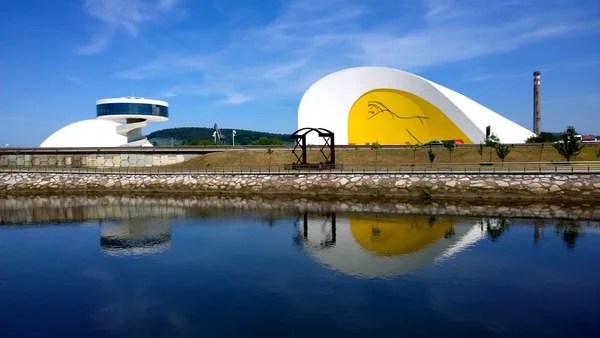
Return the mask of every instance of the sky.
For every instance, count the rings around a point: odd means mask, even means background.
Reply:
[[[532,130],[532,71],[541,70],[542,131],[561,131],[573,124],[580,133],[600,135],[600,0],[207,0],[21,0],[3,2],[0,18],[0,145],[37,146],[57,129],[76,121],[95,118],[96,99],[131,95],[166,100],[170,107],[170,121],[162,123],[149,123],[144,132],[173,127],[211,127],[216,123],[221,127],[284,133],[291,133],[297,129],[297,109],[303,94],[315,81],[335,71],[358,66],[385,66],[412,72],[460,93],[527,128]]]

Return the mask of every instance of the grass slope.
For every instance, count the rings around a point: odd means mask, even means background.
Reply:
[[[296,159],[290,150],[274,150],[270,157],[266,151],[249,151],[229,151],[204,155],[176,165],[186,167],[203,167],[207,166],[220,167],[237,167],[241,166],[249,168],[272,165],[273,166],[293,163]],[[413,154],[412,149],[379,149],[377,155],[377,167],[390,168],[415,164],[422,167],[429,164],[427,148],[420,148]],[[542,147],[514,147],[505,159],[505,166],[509,166],[515,162],[563,162],[564,160],[551,145]],[[336,162],[347,167],[358,168],[367,168],[376,164],[376,156],[375,151],[367,149],[336,150]],[[489,162],[491,153],[491,162],[501,162],[493,148],[484,149],[483,159],[481,158],[476,148],[463,148],[457,147],[452,154],[452,160],[453,166],[460,166],[469,163]],[[600,145],[587,145],[573,161],[598,161],[594,152]],[[432,149],[436,155],[434,163],[450,163],[449,152],[444,148]],[[309,151],[308,162],[323,162],[323,156],[317,151]],[[517,163],[513,165],[514,167],[518,167]]]

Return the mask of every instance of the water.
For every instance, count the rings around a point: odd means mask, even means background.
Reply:
[[[297,207],[286,207],[271,201],[268,210],[256,203],[237,199],[223,207],[223,201],[194,203],[173,199],[153,200],[102,198],[55,198],[0,200],[0,337],[221,337],[244,336],[267,337],[373,337],[378,336],[513,337],[600,337],[600,226],[594,221],[461,216],[339,212],[318,202],[296,203]]]

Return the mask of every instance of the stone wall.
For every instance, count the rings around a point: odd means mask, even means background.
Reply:
[[[34,154],[0,154],[0,167],[85,167],[106,168],[129,167],[152,167],[180,163],[198,156],[198,154],[177,154],[173,153],[169,154],[135,153],[100,153],[78,154]]]
[[[375,174],[371,175],[357,174],[324,174],[314,175],[274,174],[234,175],[196,174],[192,175],[124,174],[69,174],[47,173],[0,173],[0,193],[19,194],[31,194],[65,192],[143,192],[192,193],[273,194],[303,196],[372,196],[458,199],[496,199],[600,201],[600,174],[555,174],[551,175],[493,174]]]

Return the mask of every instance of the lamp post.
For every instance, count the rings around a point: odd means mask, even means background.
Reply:
[[[232,132],[232,145],[235,146],[235,138],[236,132],[234,129]]]
[[[214,131],[212,135],[213,136],[215,145],[216,145],[216,131]]]

